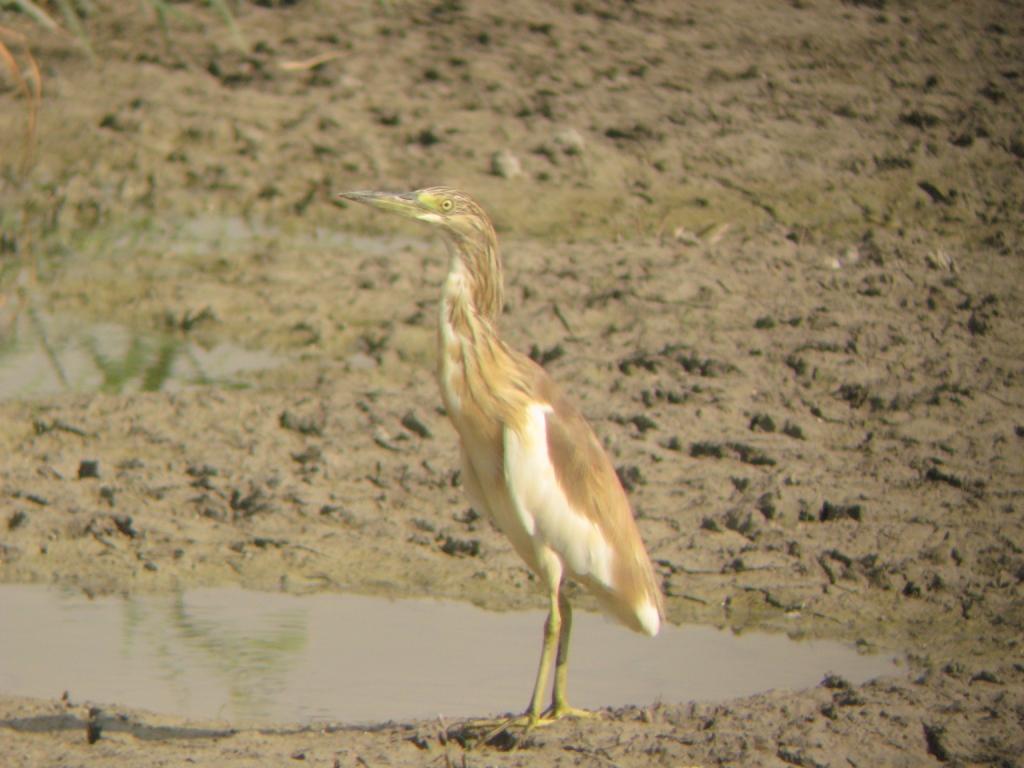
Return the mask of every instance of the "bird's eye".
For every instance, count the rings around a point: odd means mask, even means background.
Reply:
[[[443,212],[450,212],[454,205],[453,201],[450,199],[445,199],[441,202],[440,207]]]

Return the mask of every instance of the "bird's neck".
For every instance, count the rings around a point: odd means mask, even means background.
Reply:
[[[447,241],[450,259],[449,280],[459,275],[458,287],[465,290],[465,299],[478,317],[487,319],[496,327],[503,305],[503,278],[501,262],[497,244],[492,233],[489,237],[484,231],[472,236],[468,235],[452,236]],[[446,296],[449,287],[446,283]]]
[[[498,336],[497,321],[501,308],[500,267],[481,268],[479,263],[466,258],[467,254],[455,244],[450,244],[451,265],[443,288],[439,311],[439,334],[438,377],[447,412],[459,430],[473,429],[482,433],[491,433],[499,424],[508,422],[522,388],[518,383],[521,376],[517,361]]]
[[[442,370],[453,367],[465,368],[478,351],[498,344],[497,320],[501,310],[501,288],[489,283],[487,274],[466,243],[457,241],[449,241],[449,270],[443,287],[440,305],[439,330],[440,353],[439,362]]]

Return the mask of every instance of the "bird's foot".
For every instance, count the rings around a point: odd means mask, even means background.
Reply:
[[[460,730],[461,735],[475,745],[491,745],[506,749],[516,749],[534,728],[548,725],[564,718],[584,719],[600,717],[599,713],[564,705],[553,705],[539,715],[528,712],[521,715],[495,720],[475,720],[464,724]]]
[[[492,719],[475,719],[460,724],[455,732],[449,733],[469,748],[484,745],[489,745],[510,750],[517,748],[530,730],[535,727],[551,721],[547,718],[528,714]]]
[[[564,704],[554,704],[542,714],[541,718],[546,718],[550,722],[564,718],[582,719],[599,718],[601,713],[578,708],[562,703]]]

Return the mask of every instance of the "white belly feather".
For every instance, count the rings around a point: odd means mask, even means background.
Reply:
[[[578,578],[589,577],[608,587],[612,587],[612,566],[613,552],[596,524],[585,515],[573,508],[560,486],[548,452],[545,415],[552,410],[547,404],[535,403],[529,407],[525,425],[519,433],[506,427],[504,432],[505,478],[511,501],[519,516],[530,524],[533,530],[534,546],[539,549],[547,548],[556,553],[569,573]]]

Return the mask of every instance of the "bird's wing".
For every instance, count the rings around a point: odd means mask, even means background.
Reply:
[[[549,452],[548,419],[552,411],[549,404],[536,402],[528,406],[528,412],[516,429],[506,428],[504,436],[504,469],[506,486],[519,517],[526,522],[536,547],[552,549],[569,573],[581,579],[593,579],[610,586],[612,582],[612,550],[596,520],[575,507],[562,484]]]
[[[654,579],[653,571],[622,486],[608,457],[590,426],[541,369],[537,369],[537,385],[531,389],[539,396],[528,406],[527,415],[516,428],[506,427],[504,437],[504,475],[513,503],[518,507],[521,518],[532,520],[536,542],[554,551],[570,574],[592,589],[608,610],[633,628],[654,634],[661,615],[661,595]]]

